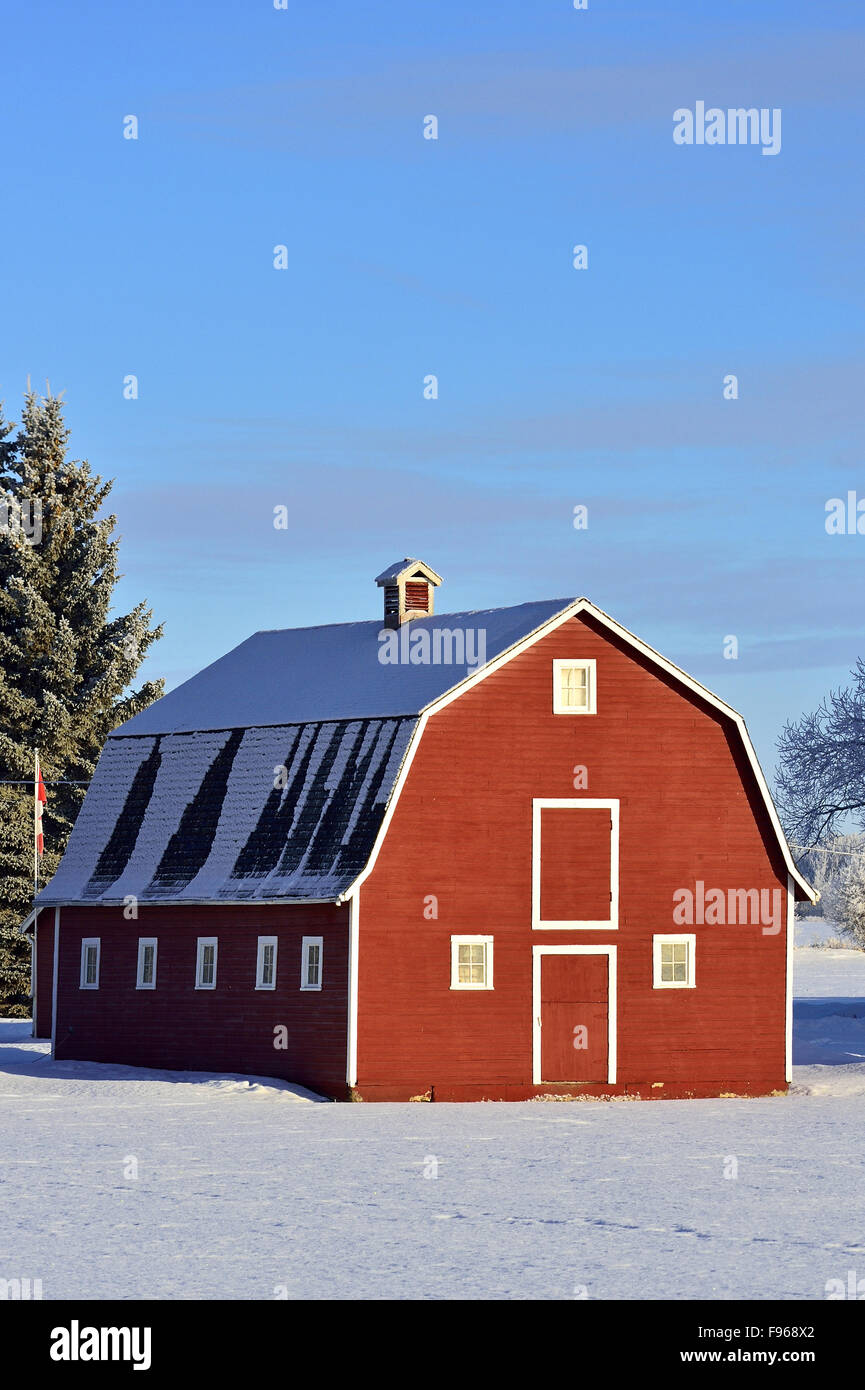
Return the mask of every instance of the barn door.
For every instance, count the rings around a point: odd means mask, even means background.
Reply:
[[[619,800],[582,799],[535,799],[533,803],[532,927],[539,930],[618,929],[618,900]]]
[[[540,1000],[541,1082],[577,1081],[606,1083],[609,1077],[610,1005],[609,956],[605,954],[542,953],[540,957]]]

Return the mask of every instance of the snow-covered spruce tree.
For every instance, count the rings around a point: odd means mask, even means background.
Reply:
[[[118,541],[111,538],[117,518],[99,514],[112,485],[91,473],[88,462],[67,459],[67,434],[59,398],[28,392],[18,435],[0,416],[0,1001],[0,1015],[26,1016],[30,986],[29,947],[16,931],[33,903],[33,751],[37,746],[49,794],[43,821],[45,851],[40,870],[40,886],[53,876],[108,732],[162,695],[162,682],[146,682],[136,692],[128,689],[144,655],[163,630],[151,627],[152,612],[142,602],[126,615],[108,618],[117,579]],[[27,785],[8,785],[19,778]]]
[[[784,727],[778,740],[779,768],[777,776],[777,801],[788,837],[793,844],[806,848],[827,843],[830,838],[850,828],[850,822],[865,830],[865,663],[860,657],[852,673],[853,683],[847,688],[831,692],[815,711]]]

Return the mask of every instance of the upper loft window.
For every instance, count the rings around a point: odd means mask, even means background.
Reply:
[[[596,659],[555,659],[553,663],[553,712],[560,714],[596,714]]]

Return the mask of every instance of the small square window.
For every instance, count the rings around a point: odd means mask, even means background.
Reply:
[[[676,935],[674,936],[654,936],[653,941],[653,988],[695,988],[694,960],[695,956],[695,935]]]
[[[561,714],[596,714],[596,661],[592,659],[555,659],[553,663],[553,712]]]
[[[451,940],[451,989],[485,990],[493,988],[493,938],[477,936],[453,936]]]
[[[218,943],[216,937],[210,938],[198,938],[197,946],[196,975],[195,989],[215,989],[217,973],[217,953]]]
[[[275,990],[276,984],[277,937],[258,937],[258,943],[256,973],[256,989]]]
[[[301,980],[300,989],[305,990],[318,990],[322,989],[323,937],[304,937],[302,941],[302,957]]]
[[[101,944],[100,938],[87,938],[81,940],[80,989],[99,989],[99,975]]]
[[[138,959],[136,989],[156,989],[156,974],[157,940],[153,938],[140,938],[138,944]]]

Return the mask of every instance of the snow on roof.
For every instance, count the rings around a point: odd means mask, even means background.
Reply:
[[[441,577],[424,562],[409,557],[393,562],[389,567],[376,577],[375,583],[379,586],[385,586],[409,571],[421,571],[437,585],[442,583]]]
[[[415,618],[397,634],[406,646],[420,631],[456,634],[454,642],[439,638],[439,655],[463,658],[414,664],[407,660],[388,665],[380,659],[385,649],[379,635],[395,636],[376,621],[258,632],[118,728],[111,737],[115,739],[132,735],[259,727],[282,724],[416,715],[474,671],[480,633],[483,646],[481,654],[489,662],[568,606],[574,600],[556,599],[497,609]]]
[[[420,714],[452,689],[482,672],[560,615],[561,622],[584,611],[735,723],[798,897],[819,897],[796,868],[742,716],[584,598],[540,601],[507,608],[417,618],[393,631],[371,622],[258,633],[119,728],[109,737],[56,875],[36,900],[38,907],[91,902],[116,903],[133,894],[140,902],[334,900],[357,880],[367,866]],[[440,659],[410,660],[416,635],[434,639],[436,633],[458,639],[431,646]],[[382,637],[402,647],[396,664],[381,661]],[[274,768],[287,766],[286,786],[274,787]]]
[[[569,606],[569,600],[549,600],[507,608],[416,619],[397,632],[369,622],[258,633],[113,732],[106,744],[57,873],[37,899],[39,907],[77,903],[180,902],[334,900],[366,867],[419,715],[426,706]],[[416,633],[426,632],[433,659],[419,665],[409,660]],[[402,646],[402,659],[390,664],[380,660],[381,635]],[[285,786],[274,786],[275,768],[286,767]]]
[[[118,903],[133,895],[140,903],[308,900],[334,900],[366,865],[416,722],[416,719],[361,719],[108,739],[57,873],[37,899],[39,908],[55,904]]]

